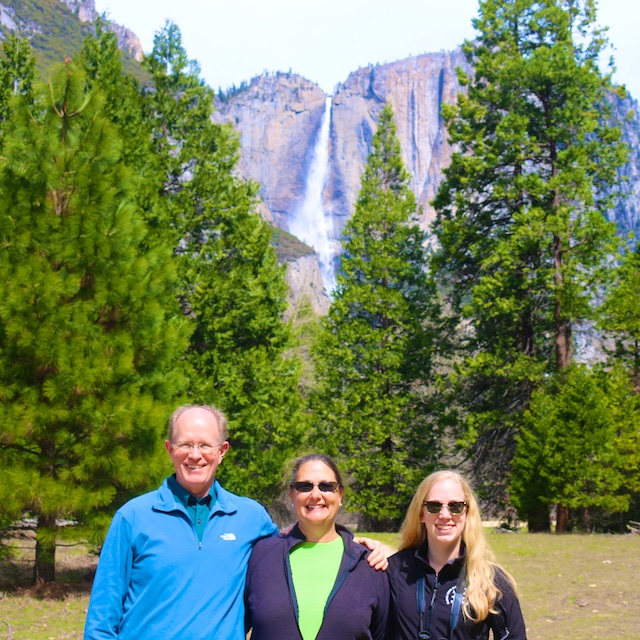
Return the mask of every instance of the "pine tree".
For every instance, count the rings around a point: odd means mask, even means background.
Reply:
[[[605,350],[608,354],[610,363],[619,363],[627,370],[631,378],[635,391],[640,394],[640,298],[637,294],[640,290],[640,245],[636,245],[635,251],[630,251],[625,255],[621,264],[616,271],[616,277],[613,284],[608,289],[605,301],[600,310],[600,321],[599,325],[605,336]]]
[[[154,238],[149,237],[149,243],[154,240],[174,248],[177,242],[177,235],[169,223],[167,211],[168,203],[162,200],[163,182],[164,175],[153,142],[153,128],[146,108],[147,104],[143,96],[150,89],[144,87],[130,74],[124,72],[122,51],[118,48],[117,35],[110,30],[102,19],[95,21],[95,35],[86,39],[79,57],[79,63],[86,72],[89,87],[99,89],[105,96],[104,116],[117,126],[123,142],[122,156],[125,161],[141,178],[135,196],[137,205],[147,221]]]
[[[156,483],[163,473],[161,443],[166,421],[183,384],[174,367],[187,345],[182,314],[173,314],[176,278],[169,250],[146,245],[147,227],[132,201],[139,180],[121,160],[122,143],[115,128],[102,115],[103,98],[99,91],[87,92],[84,75],[69,62],[48,85],[40,87],[33,110],[25,97],[16,104],[6,128],[5,158],[0,166],[0,280],[3,292],[0,301],[0,418],[3,428],[0,438],[0,509],[15,515],[26,512],[38,520],[34,580],[55,580],[55,550],[60,518],[76,521],[73,534],[99,540],[114,506]]]
[[[348,222],[343,233],[343,249],[335,296],[314,348],[319,389],[314,404],[317,418],[324,426],[321,443],[339,457],[352,483],[350,507],[364,513],[368,526],[396,531],[419,478],[437,461],[439,449],[437,434],[429,420],[427,386],[432,375],[436,321],[438,313],[434,286],[427,273],[425,234],[417,223],[417,207],[401,157],[392,108],[388,104],[381,113],[353,215]]]
[[[595,3],[591,0],[482,0],[478,19],[474,21],[479,37],[463,47],[474,74],[459,73],[469,92],[459,96],[458,105],[443,109],[451,141],[458,147],[435,199],[437,217],[433,227],[441,248],[435,264],[438,279],[449,293],[452,306],[469,330],[455,375],[450,377],[452,402],[458,400],[458,411],[453,416],[474,457],[479,483],[496,504],[504,504],[516,434],[532,393],[546,375],[569,368],[574,361],[573,349],[575,328],[594,319],[594,300],[606,280],[606,270],[616,249],[615,227],[603,215],[611,205],[609,188],[626,156],[619,130],[607,126],[609,76],[600,72],[597,61],[607,41],[595,25]],[[548,513],[529,514],[530,528],[548,528]]]
[[[230,126],[212,123],[213,95],[199,77],[198,65],[188,59],[177,27],[169,23],[155,38],[153,53],[144,61],[154,87],[146,94],[147,116],[152,126],[154,151],[162,176],[161,193],[167,224],[175,238],[175,252],[181,279],[181,301],[194,329],[187,359],[192,368],[189,393],[192,400],[219,405],[229,417],[232,446],[219,476],[229,489],[269,502],[280,493],[283,466],[299,447],[304,429],[301,397],[298,390],[299,364],[292,354],[292,331],[283,321],[287,292],[283,267],[277,265],[275,253],[270,244],[270,230],[255,212],[257,185],[238,178],[235,173],[240,147],[238,137]]]
[[[568,520],[588,532],[604,523],[617,520],[610,515],[629,512],[632,497],[640,491],[640,396],[633,392],[628,375],[622,367],[589,369],[584,365],[573,365],[559,373],[535,392],[520,435],[514,460],[511,487],[513,500],[523,517],[543,504],[549,509],[554,503],[564,505],[568,510]]]

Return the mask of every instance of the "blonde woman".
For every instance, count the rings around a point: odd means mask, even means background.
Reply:
[[[414,640],[418,638],[437,640],[487,640],[491,631],[495,640],[526,640],[525,626],[512,577],[496,563],[495,558],[484,537],[477,500],[468,482],[457,471],[445,470],[430,474],[419,486],[408,509],[401,531],[400,550],[391,557],[388,571],[391,594],[390,625],[387,640]]]

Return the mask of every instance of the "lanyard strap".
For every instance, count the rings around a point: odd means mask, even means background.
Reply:
[[[425,586],[425,577],[423,576],[418,579],[417,584],[416,599],[417,597],[417,606],[419,614],[419,633],[418,637],[421,638],[425,637],[424,622],[423,618],[426,607]]]
[[[418,612],[419,612],[419,633],[418,637],[421,639],[427,639],[431,638],[431,632],[427,632],[424,628],[424,615],[426,608],[426,578],[423,576],[418,579],[416,595]],[[458,624],[463,603],[464,593],[458,590],[458,586],[456,583],[456,589],[450,615],[449,630],[449,639]],[[435,588],[431,602],[431,607],[433,607],[436,593]]]

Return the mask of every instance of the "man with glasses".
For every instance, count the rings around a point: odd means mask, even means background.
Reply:
[[[229,448],[226,416],[216,407],[189,405],[179,407],[170,418],[168,435],[165,446],[174,466],[175,474],[165,480],[159,489],[133,499],[120,508],[115,515],[104,544],[94,582],[85,627],[85,640],[116,638],[121,640],[168,639],[245,640],[243,592],[249,555],[256,541],[277,534],[277,528],[263,507],[256,501],[227,492],[215,479],[217,469]],[[370,564],[387,565],[378,546]]]

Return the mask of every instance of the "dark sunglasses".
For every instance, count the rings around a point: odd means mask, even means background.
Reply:
[[[295,482],[290,485],[293,489],[300,493],[307,493],[313,491],[314,486],[317,486],[321,493],[334,493],[340,486],[339,482],[324,481],[317,483],[317,485],[309,481],[301,481],[299,482]]]
[[[423,504],[430,514],[439,514],[444,506],[446,506],[452,515],[458,515],[462,514],[467,506],[467,503],[463,501],[452,501],[447,503],[443,503],[439,501],[424,501]]]

